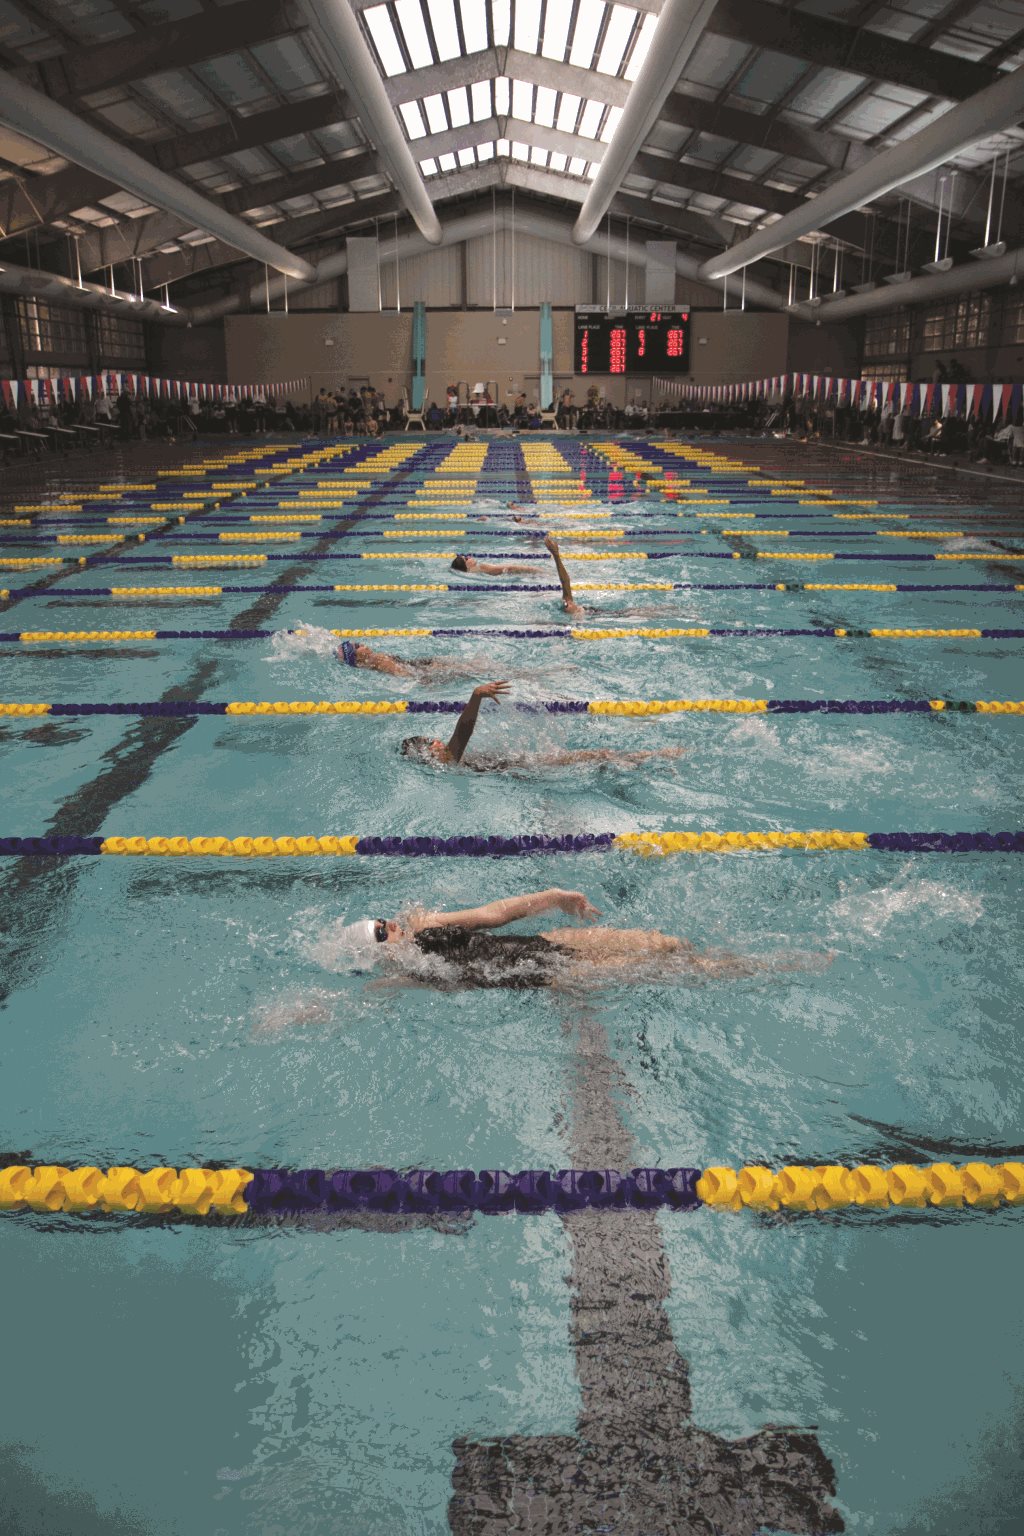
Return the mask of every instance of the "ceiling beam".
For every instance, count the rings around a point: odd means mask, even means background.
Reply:
[[[747,181],[735,176],[702,168],[644,152],[636,157],[630,173],[655,181],[783,216],[808,206],[808,200],[801,195],[766,186],[762,180]],[[853,214],[833,220],[827,227],[828,233],[833,237],[859,247],[863,242],[864,222],[860,215]]]
[[[273,226],[274,234],[298,247],[332,236],[342,236],[376,218],[387,217],[404,211],[404,202],[397,193],[389,191],[376,196],[357,200],[334,208],[288,220]],[[143,273],[145,289],[150,290],[238,263],[238,252],[220,241],[211,241],[198,246],[184,247],[177,253],[155,252],[146,260]]]
[[[745,145],[762,148],[775,154],[792,157],[832,169],[843,169],[852,143],[833,134],[820,134],[759,114],[680,94],[677,90],[667,98],[659,114],[659,121],[690,130],[706,132]]]
[[[304,132],[310,132],[347,120],[348,105],[333,95],[326,95],[231,121],[154,144],[138,143],[135,152],[169,174],[190,164],[257,147]],[[67,217],[77,209],[94,204],[121,190],[118,183],[78,166],[48,175],[29,176],[0,183],[0,225],[8,238]]]
[[[91,230],[79,240],[79,253],[83,272],[95,271],[102,267],[149,255],[161,246],[178,241],[199,226],[186,224],[179,216],[161,211],[136,219],[126,219],[114,226]],[[376,159],[370,155],[359,155],[328,162],[288,176],[249,185],[218,197],[210,196],[208,200],[238,217],[252,209],[278,203],[284,199],[323,191],[377,173]],[[268,232],[275,233],[282,225],[267,225]]]
[[[685,241],[695,241],[717,248],[728,244],[734,235],[736,226],[712,214],[701,213],[654,202],[636,195],[619,192],[611,205],[611,213],[618,218],[638,219],[654,225],[654,229],[644,232],[644,239],[656,239],[676,236]]]
[[[410,141],[410,147],[417,161],[447,153],[457,153],[459,149],[472,147],[478,144],[506,139],[584,159],[589,162],[600,161],[607,147],[600,140],[590,139],[508,117],[492,117],[478,122]]]
[[[114,38],[33,64],[21,72],[22,78],[57,98],[85,96],[169,70],[187,68],[202,61],[294,33],[296,28],[286,0],[238,0],[229,6],[204,8],[200,14],[185,20],[150,26],[123,38]]]
[[[510,48],[501,48],[471,54],[446,62],[391,77],[383,81],[389,100],[394,106],[462,86],[467,86],[503,75],[620,107],[624,106],[630,90],[630,82]]]
[[[708,24],[709,32],[816,64],[915,89],[943,99],[959,101],[987,87],[999,78],[1001,72],[990,66],[913,43],[908,43],[856,26],[774,4],[753,4],[748,0],[720,0]]]
[[[153,144],[136,145],[137,150],[163,169],[170,172],[195,163],[219,158],[232,153],[260,147],[269,143],[340,124],[354,118],[354,109],[341,92],[330,93],[245,116],[232,114],[228,122],[189,133],[182,133]]]

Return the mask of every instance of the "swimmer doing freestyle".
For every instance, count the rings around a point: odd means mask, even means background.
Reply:
[[[582,893],[553,888],[541,892],[499,899],[475,908],[450,912],[414,912],[400,921],[383,917],[362,919],[345,926],[342,936],[357,968],[365,968],[381,960],[396,978],[446,985],[448,978],[422,974],[422,956],[439,958],[452,968],[454,984],[468,987],[523,989],[553,987],[654,962],[667,975],[743,978],[766,971],[820,970],[832,956],[755,957],[720,951],[699,951],[687,940],[652,930],[615,928],[599,925],[588,928],[556,927],[531,935],[493,934],[491,930],[548,912],[558,912],[590,923],[601,915]]]
[[[656,758],[677,758],[688,749],[680,747],[626,751],[605,748],[591,749],[553,749],[545,752],[499,757],[474,755],[466,759],[465,752],[476,726],[481,704],[487,698],[498,700],[508,692],[510,684],[504,680],[477,685],[460,715],[453,734],[447,744],[440,740],[421,736],[403,739],[400,749],[403,755],[441,766],[462,766],[477,772],[483,772],[594,763],[633,767]]]

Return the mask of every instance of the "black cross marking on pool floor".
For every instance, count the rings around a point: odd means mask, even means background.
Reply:
[[[571,1246],[571,1337],[582,1400],[575,1434],[456,1439],[449,1523],[454,1536],[497,1536],[514,1531],[549,1536],[597,1532],[621,1536],[751,1536],[764,1527],[817,1536],[843,1531],[845,1523],[833,1504],[835,1470],[812,1432],[770,1426],[743,1440],[730,1441],[692,1424],[688,1366],[677,1348],[663,1303],[672,1289],[668,1263],[653,1212],[576,1212],[562,1217]],[[636,1163],[635,1149],[615,1102],[627,1086],[599,1021],[586,1010],[574,1019],[578,1072],[572,1095],[572,1156],[579,1167],[630,1167]]]

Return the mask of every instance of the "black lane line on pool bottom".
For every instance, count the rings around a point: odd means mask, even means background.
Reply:
[[[557,1532],[608,1530],[619,1536],[649,1536],[653,1532],[711,1532],[721,1536],[748,1536],[764,1527],[815,1536],[843,1531],[845,1523],[831,1501],[836,1491],[835,1470],[813,1432],[769,1426],[742,1440],[730,1440],[693,1425],[688,1363],[679,1352],[664,1304],[672,1289],[669,1268],[655,1212],[606,1210],[561,1215],[570,1246],[570,1335],[582,1400],[575,1433],[455,1440],[449,1523],[454,1536],[477,1536],[495,1509],[518,1511],[529,1530]],[[631,1090],[625,1072],[612,1055],[605,1026],[591,1009],[581,1004],[562,1020],[575,1046],[570,1101],[570,1152],[574,1167],[633,1167],[638,1153],[619,1109]]]
[[[0,892],[0,953],[4,961],[0,983],[0,1008],[17,989],[31,982],[43,965],[65,917],[83,866],[73,860],[47,861],[22,857],[13,864]],[[94,835],[117,804],[147,780],[158,759],[197,723],[194,717],[145,717],[99,759],[105,766],[95,777],[68,796],[49,823],[48,835]],[[167,701],[194,698],[211,686],[220,673],[216,652],[211,659],[200,660],[184,683],[170,687],[161,697]],[[264,627],[284,601],[285,593],[267,589],[229,623],[229,628],[249,629]],[[44,724],[30,733],[30,739],[46,744],[49,731],[61,728]],[[309,567],[301,562],[286,573],[292,582],[309,577]],[[348,523],[355,524],[364,507],[375,504],[379,492],[373,490]],[[325,551],[343,529],[335,529],[323,537]],[[400,477],[408,474],[415,459],[398,471]]]

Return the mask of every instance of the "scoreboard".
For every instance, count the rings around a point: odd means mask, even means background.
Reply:
[[[689,369],[689,306],[662,308],[654,306],[632,306],[610,309],[600,306],[582,305],[575,308],[574,366],[577,375],[600,374],[657,374],[687,373]]]

